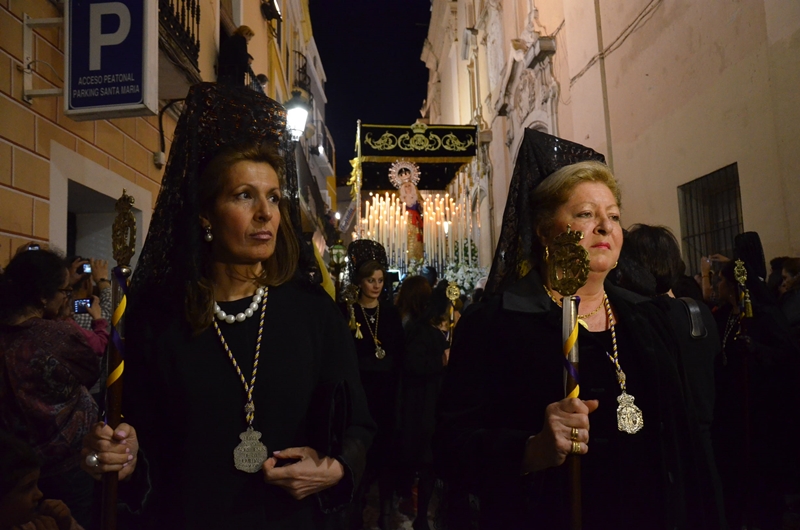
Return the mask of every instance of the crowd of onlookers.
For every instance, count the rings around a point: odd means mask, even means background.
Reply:
[[[111,286],[107,261],[77,257],[66,258],[32,243],[19,248],[0,278],[0,381],[0,518],[0,528],[77,528],[90,526],[95,481],[79,468],[82,441],[89,428],[98,418],[103,405],[102,385],[111,311]]]

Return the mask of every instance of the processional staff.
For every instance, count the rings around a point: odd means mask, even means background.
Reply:
[[[752,433],[750,411],[749,355],[742,355],[743,365],[742,369],[743,381],[743,402],[745,455],[743,464],[744,472],[744,489],[743,522],[749,524],[751,517],[751,486],[753,473],[751,456],[752,442]],[[747,270],[744,262],[740,259],[735,260],[734,277],[738,284],[739,326],[736,336],[748,337],[747,319],[752,319],[754,315],[749,290],[747,286]]]
[[[564,385],[566,398],[579,398],[580,392],[578,373],[579,363],[578,330],[578,308],[580,297],[574,294],[587,282],[589,270],[589,259],[588,252],[580,243],[584,236],[581,231],[572,231],[568,224],[567,231],[556,237],[548,247],[548,270],[550,285],[554,290],[563,295],[561,302],[562,310],[562,331],[564,362]],[[582,526],[581,483],[579,455],[573,454],[567,458],[570,507],[570,530],[580,530]],[[579,444],[573,433],[572,445]]]
[[[448,337],[449,343],[452,347],[453,333],[455,325],[455,301],[458,300],[461,294],[460,288],[454,283],[450,283],[446,290],[446,295],[450,302],[449,314],[450,316],[449,330]]]
[[[136,221],[131,210],[135,200],[124,191],[116,203],[115,208],[117,215],[112,226],[112,241],[113,257],[117,264],[112,273],[112,305],[115,309],[112,318],[112,329],[108,355],[108,365],[109,373],[106,383],[106,422],[112,429],[116,429],[121,421],[123,373],[124,369],[125,333],[124,327],[128,285],[131,274],[130,262],[135,252],[136,230]],[[101,529],[106,530],[116,529],[117,491],[117,471],[103,474],[103,496],[101,518]]]

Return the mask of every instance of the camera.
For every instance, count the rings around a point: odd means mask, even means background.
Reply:
[[[88,308],[92,306],[92,300],[88,298],[83,298],[85,299],[80,299],[74,300],[74,313],[79,314],[84,314],[88,312]]]
[[[91,263],[83,263],[78,269],[78,273],[83,274],[91,274],[92,272],[92,268],[90,264]]]

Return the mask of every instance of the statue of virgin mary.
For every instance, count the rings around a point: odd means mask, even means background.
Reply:
[[[408,259],[422,261],[424,254],[423,229],[423,208],[420,194],[417,187],[420,177],[418,168],[414,163],[403,160],[399,160],[391,165],[389,172],[390,182],[398,189],[401,200],[405,203],[405,208],[408,213],[407,238]]]

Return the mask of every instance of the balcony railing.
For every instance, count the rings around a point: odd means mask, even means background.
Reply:
[[[306,56],[300,52],[294,50],[295,66],[295,77],[293,86],[300,88],[310,95],[311,81],[308,71],[308,62]]]
[[[264,89],[261,83],[258,79],[257,76],[248,65],[247,71],[245,73],[245,85],[249,88],[262,94],[265,94]]]
[[[331,167],[335,167],[335,149],[332,138],[328,129],[324,122],[320,120],[315,122],[315,135],[312,139],[313,144],[314,154],[320,156],[325,156]]]
[[[198,62],[200,42],[199,37],[200,11],[199,0],[159,0],[159,20],[166,32],[185,55],[194,68],[198,70]]]

